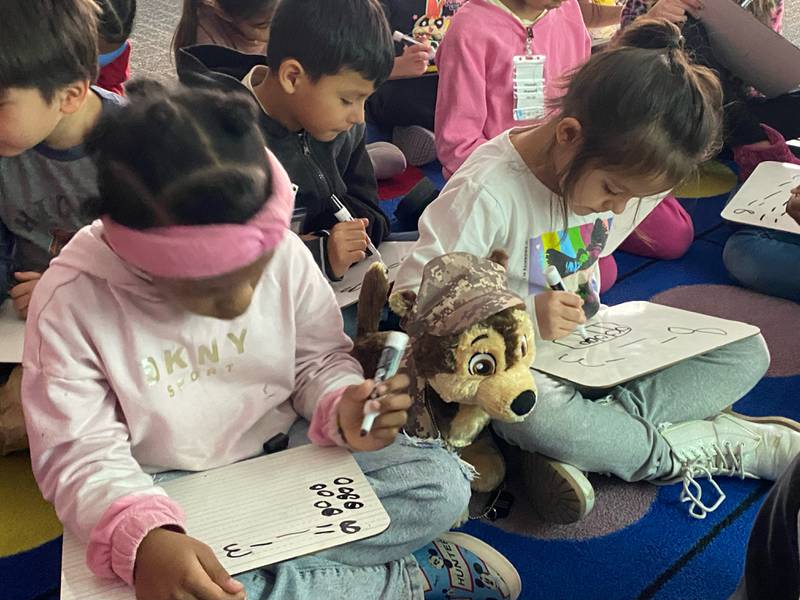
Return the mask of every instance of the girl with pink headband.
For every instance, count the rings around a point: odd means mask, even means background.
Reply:
[[[167,90],[156,83],[128,87],[131,105],[101,121],[90,147],[98,169],[99,197],[93,208],[101,218],[79,232],[43,277],[32,300],[24,364],[23,394],[34,474],[65,526],[87,543],[87,565],[100,577],[122,579],[134,588],[140,600],[276,598],[422,598],[422,584],[413,551],[426,547],[460,517],[468,504],[469,482],[457,459],[439,447],[419,447],[396,437],[410,403],[404,374],[383,383],[369,409],[382,412],[368,437],[359,436],[364,407],[374,387],[352,357],[334,295],[302,242],[288,230],[294,197],[287,173],[263,144],[253,103],[246,97],[201,90]],[[292,442],[349,447],[393,519],[389,530],[375,537],[231,578],[205,544],[189,536],[181,508],[157,483],[166,471],[200,471],[260,455],[264,444],[278,434],[288,434]]]

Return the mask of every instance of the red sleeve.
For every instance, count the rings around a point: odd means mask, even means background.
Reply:
[[[130,60],[131,46],[130,42],[124,52],[112,62],[101,69],[96,84],[101,88],[120,95],[124,95],[124,91],[123,84],[130,78]]]

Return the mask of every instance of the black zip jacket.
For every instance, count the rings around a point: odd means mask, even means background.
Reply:
[[[334,193],[347,208],[353,217],[369,219],[368,234],[376,247],[389,234],[389,222],[377,204],[377,183],[365,143],[365,125],[357,125],[328,142],[317,141],[305,132],[291,132],[279,122],[259,109],[261,129],[269,148],[281,162],[293,183],[298,186],[296,206],[305,208],[307,212],[300,234],[317,234],[320,238],[305,242],[328,279],[334,280],[327,257],[327,232],[338,222],[333,214],[337,211],[330,196]],[[265,56],[243,54],[231,49],[208,45],[200,45],[181,49],[178,54],[177,67],[179,77],[183,84],[249,92],[241,81],[254,66],[266,64]]]

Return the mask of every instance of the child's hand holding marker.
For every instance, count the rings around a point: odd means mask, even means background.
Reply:
[[[800,225],[800,185],[791,190],[791,196],[788,203],[786,208],[787,214],[795,220]]]
[[[395,31],[395,40],[398,41],[397,35],[403,36],[399,40],[409,44],[404,47],[403,54],[395,59],[394,66],[391,75],[391,79],[410,78],[422,76],[427,70],[433,51],[430,45],[419,42],[408,36],[404,36]]]
[[[335,276],[342,277],[352,265],[365,259],[369,243],[366,227],[368,223],[368,219],[355,219],[337,223],[332,229],[327,242],[328,254],[328,259]]]
[[[409,379],[407,375],[396,375],[408,341],[408,336],[400,332],[391,332],[383,349],[376,371],[374,380],[369,380],[358,386],[352,386],[345,391],[339,406],[338,423],[345,440],[352,449],[359,451],[371,451],[378,450],[391,444],[407,420],[407,411],[413,402],[408,394]]]
[[[566,290],[557,269],[552,265],[545,268],[545,275],[548,285],[553,291],[537,294],[534,299],[537,320],[540,336],[545,340],[555,340],[570,334],[577,329],[581,336],[586,338],[587,334],[582,325],[586,319],[583,309],[583,300],[578,295]]]

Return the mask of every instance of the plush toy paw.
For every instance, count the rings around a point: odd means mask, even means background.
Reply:
[[[477,478],[472,481],[471,488],[477,492],[490,492],[498,488],[505,478],[506,472],[505,460],[490,434],[484,433],[478,440],[463,449],[460,457],[474,467],[478,474]]]
[[[489,416],[482,408],[472,405],[460,405],[457,413],[451,422],[447,437],[447,442],[455,448],[463,448],[471,444],[480,433],[488,424],[490,420]]]

